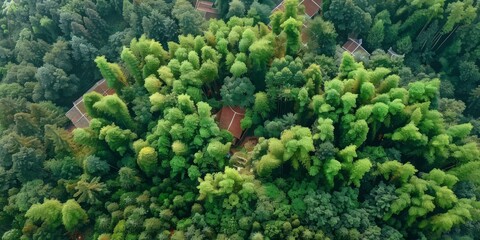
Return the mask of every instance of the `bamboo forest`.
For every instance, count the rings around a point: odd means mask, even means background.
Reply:
[[[1,0],[0,18],[0,240],[208,240],[338,240],[479,240],[480,233],[480,2],[475,0],[72,0]]]

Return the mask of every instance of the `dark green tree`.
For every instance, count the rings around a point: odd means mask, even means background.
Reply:
[[[330,4],[328,9],[324,9],[324,15],[326,20],[330,21],[334,24],[337,31],[343,40],[350,35],[355,36],[364,36],[366,37],[372,23],[372,16],[367,12],[359,6],[357,2],[352,0],[332,0]]]
[[[308,48],[314,52],[318,54],[323,54],[329,56],[334,56],[336,48],[336,43],[337,34],[334,26],[331,22],[323,20],[321,17],[316,17],[311,21],[307,22],[308,26],[307,30],[308,38]]]
[[[43,66],[39,68],[35,76],[38,82],[35,87],[33,94],[33,99],[36,101],[48,100],[53,101],[59,103],[68,103],[77,92],[77,86],[80,80],[74,75],[69,75],[63,70],[52,65],[47,63]]]
[[[249,79],[244,77],[242,78],[230,77],[224,79],[224,84],[221,89],[221,94],[224,106],[238,106],[244,108],[251,106],[253,103],[253,94],[255,90],[254,86]]]

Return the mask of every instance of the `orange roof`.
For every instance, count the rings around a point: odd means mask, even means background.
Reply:
[[[241,121],[244,117],[245,115],[245,111],[243,108],[226,106],[221,109],[218,115],[219,115],[219,127],[223,129],[225,129],[232,133],[232,134],[235,138],[240,139],[242,135],[243,131],[241,127]]]
[[[89,126],[90,120],[86,112],[86,109],[83,100],[83,95],[73,103],[75,105],[66,113],[67,119],[68,117],[77,128],[84,128]],[[115,91],[107,86],[107,83],[104,78],[96,83],[90,89],[85,92],[86,93],[94,91],[99,93],[103,95],[103,96],[110,95],[115,93]]]

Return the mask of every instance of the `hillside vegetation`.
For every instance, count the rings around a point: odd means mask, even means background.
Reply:
[[[472,1],[389,1],[385,2],[338,0],[324,1],[323,15],[306,21],[297,0],[286,0],[284,11],[276,11],[269,18],[271,2],[218,0],[217,5],[221,19],[204,20],[188,1],[75,1],[4,1],[0,37],[0,131],[0,235],[2,240],[51,239],[131,240],[176,239],[470,239],[480,239],[480,161],[478,108],[479,60],[479,39],[472,37],[479,29],[477,4]],[[107,96],[92,91],[83,95],[86,110],[91,119],[89,128],[65,129],[70,124],[64,114],[67,107],[100,77],[117,93]],[[258,138],[258,144],[243,146],[230,132],[219,127],[214,115],[224,106],[245,108],[241,127],[245,135]],[[373,51],[370,57],[354,56],[337,46],[348,36],[364,36],[365,49]],[[383,51],[392,47],[405,57],[392,57]],[[309,36],[306,44],[301,41],[301,34]]]

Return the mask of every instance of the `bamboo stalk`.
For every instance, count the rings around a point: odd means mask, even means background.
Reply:
[[[451,31],[449,35],[444,40],[436,50],[440,49],[443,44],[447,41],[454,32],[456,32],[456,31],[459,27],[460,26],[456,26],[453,31]]]

